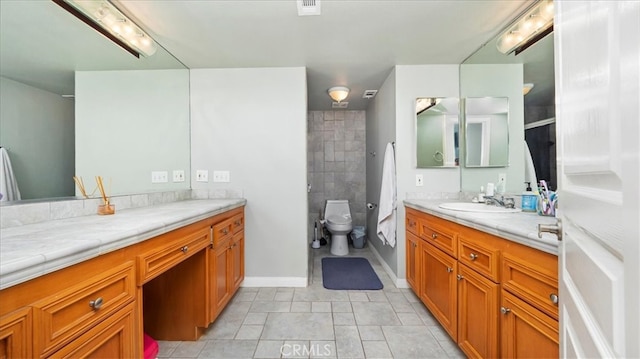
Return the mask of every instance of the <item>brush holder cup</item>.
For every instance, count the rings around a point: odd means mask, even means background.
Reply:
[[[113,215],[115,212],[115,205],[113,204],[107,204],[109,203],[105,204],[98,205],[97,214],[100,215]]]

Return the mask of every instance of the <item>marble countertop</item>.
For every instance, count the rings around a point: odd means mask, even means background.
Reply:
[[[469,227],[512,241],[549,253],[558,255],[558,241],[555,235],[547,233],[543,233],[542,238],[538,238],[537,224],[553,224],[557,223],[556,217],[548,217],[540,216],[536,213],[527,212],[507,213],[497,213],[469,212],[450,210],[440,208],[439,205],[446,202],[463,202],[448,199],[438,200],[429,200],[418,199],[404,201],[405,206]]]
[[[64,219],[1,229],[0,252],[0,290],[118,249],[132,245],[223,212],[245,205],[246,199],[210,199],[208,200],[188,200],[153,206],[118,211],[115,215],[104,216],[94,215]]]

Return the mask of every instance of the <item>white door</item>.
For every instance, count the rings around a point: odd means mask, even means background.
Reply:
[[[639,216],[640,124],[640,1],[570,1],[556,0],[555,41],[556,95],[558,136],[559,212],[564,232],[560,248],[560,352],[562,357],[640,358],[640,220]]]

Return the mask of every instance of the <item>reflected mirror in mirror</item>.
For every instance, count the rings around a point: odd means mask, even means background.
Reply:
[[[136,58],[126,51],[72,15],[52,1],[0,1],[0,117],[1,121],[0,144],[9,154],[23,200],[49,199],[55,197],[73,196],[75,192],[73,178],[76,173],[77,134],[76,107],[80,101],[75,101],[75,71],[183,70],[184,82],[188,84],[188,72],[183,64],[160,46],[152,56]],[[104,138],[118,139],[124,130],[137,140],[128,150],[133,151],[153,145],[148,143],[150,136],[145,131],[142,120],[139,115],[127,128],[112,126],[107,133],[99,133]],[[153,169],[183,169],[188,175],[190,160],[186,154],[180,163]],[[188,153],[189,132],[170,129],[177,137],[181,137],[185,147],[176,150]],[[130,179],[114,178],[114,184],[124,185],[118,192],[131,194],[133,189],[126,188]],[[178,125],[180,129],[188,128],[188,103],[176,121],[187,121]],[[148,180],[150,173],[144,173],[148,192],[157,191]],[[135,114],[146,114],[145,110],[128,107]],[[166,155],[164,146],[154,156],[161,158]],[[114,158],[105,167],[118,165]],[[127,150],[125,144],[117,143],[118,147]],[[106,172],[93,175],[110,176]]]
[[[509,125],[508,106],[508,98],[500,98],[487,97],[483,98],[465,98],[465,129],[466,167],[504,167],[508,166]]]
[[[459,165],[459,98],[418,98],[416,101],[416,134],[417,168],[448,167],[455,167]]]

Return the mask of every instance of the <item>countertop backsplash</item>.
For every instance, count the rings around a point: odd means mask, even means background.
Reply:
[[[34,202],[25,201],[20,203],[10,204],[3,204],[0,208],[0,228],[8,228],[54,220],[78,217],[96,214],[98,205],[102,204],[102,198],[93,198],[87,199],[79,198],[68,198]],[[110,198],[110,202],[115,205],[116,214],[121,210],[151,206],[194,199],[221,199],[242,198],[242,191],[233,189],[189,190],[170,191],[114,196]]]

